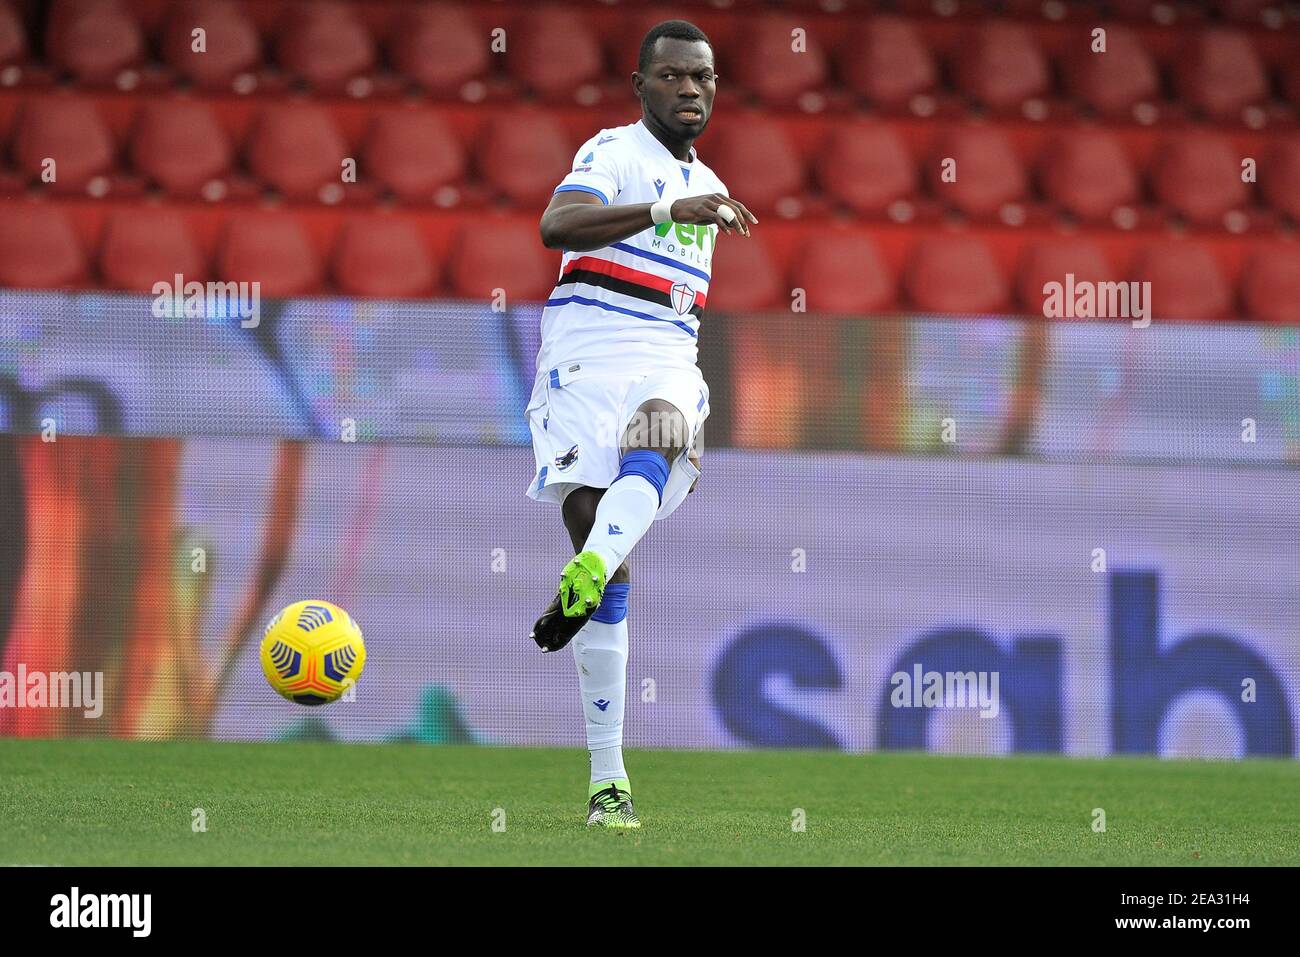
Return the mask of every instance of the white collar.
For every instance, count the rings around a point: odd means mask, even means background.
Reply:
[[[671,153],[663,143],[657,139],[651,131],[646,127],[643,118],[637,121],[635,125],[638,130],[647,140],[677,163],[689,165],[695,161],[696,157],[696,150],[692,145],[689,149],[690,159],[687,161],[682,161],[675,157]]]

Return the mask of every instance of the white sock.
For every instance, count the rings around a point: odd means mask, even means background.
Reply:
[[[582,549],[595,551],[606,562],[606,574],[610,577],[649,529],[660,506],[659,493],[651,482],[639,475],[625,475],[614,482],[600,499],[592,529]]]
[[[591,753],[591,783],[599,783],[628,777],[622,762],[622,742],[628,649],[627,620],[625,616],[620,622],[612,623],[591,620],[577,633],[572,642],[582,698],[588,748]]]

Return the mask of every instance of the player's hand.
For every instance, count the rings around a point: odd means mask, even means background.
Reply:
[[[670,211],[672,222],[684,224],[716,225],[729,234],[739,231],[743,236],[750,237],[750,224],[757,224],[758,220],[741,202],[718,193],[713,193],[679,199],[673,202]],[[731,218],[721,211],[724,207],[728,210]]]
[[[697,470],[701,470],[701,461],[699,453],[693,447],[688,449],[688,460]],[[688,494],[693,493],[700,477],[697,475],[688,491]]]

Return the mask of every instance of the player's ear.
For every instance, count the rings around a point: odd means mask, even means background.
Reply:
[[[632,87],[635,94],[639,99],[643,95],[644,81],[639,72],[634,72],[631,76]]]

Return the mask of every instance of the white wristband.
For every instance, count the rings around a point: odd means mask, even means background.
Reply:
[[[651,205],[650,211],[653,223],[657,225],[671,221],[671,212],[672,200],[668,199],[660,199]]]

